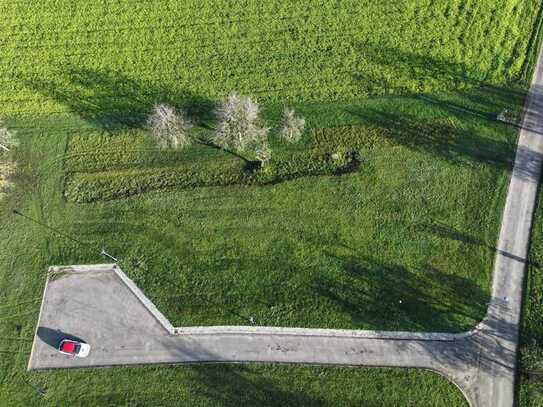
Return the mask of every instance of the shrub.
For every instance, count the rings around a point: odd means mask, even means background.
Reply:
[[[286,108],[283,113],[280,129],[279,133],[282,138],[291,143],[299,141],[305,129],[305,119],[301,117],[295,116],[294,110]]]
[[[270,161],[272,157],[272,152],[270,147],[268,143],[266,142],[262,142],[257,148],[256,146],[255,155],[256,159],[260,162],[262,167],[266,166]]]
[[[505,109],[496,116],[497,120],[506,123],[516,125],[520,124],[521,120],[520,114],[517,112],[511,111],[507,109]]]
[[[224,149],[229,149],[241,152],[245,152],[249,148],[257,149],[262,147],[267,141],[269,129],[263,125],[262,121],[259,116],[259,104],[246,96],[241,96],[233,92],[221,104],[216,111],[217,125],[215,133],[214,141],[216,145]]]
[[[182,149],[190,144],[191,140],[188,133],[192,127],[192,125],[183,111],[178,111],[173,107],[166,104],[156,104],[152,112],[147,121],[148,127],[153,138],[160,148],[169,149]]]

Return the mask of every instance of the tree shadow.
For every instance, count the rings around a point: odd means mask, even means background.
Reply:
[[[500,169],[511,170],[514,147],[514,143],[497,140],[479,136],[466,129],[456,127],[444,120],[427,120],[423,121],[413,115],[396,113],[391,111],[377,108],[367,108],[355,110],[351,109],[350,113],[359,117],[364,123],[381,128],[383,137],[390,143],[405,146],[415,151],[420,151],[432,154],[454,164],[465,165],[480,163],[487,164]]]
[[[155,103],[168,103],[185,110],[191,119],[199,126],[208,127],[215,105],[211,100],[190,92],[179,92],[168,87],[135,79],[117,71],[105,70],[98,70],[69,66],[62,69],[62,74],[54,80],[47,81],[38,79],[25,81],[26,86],[66,106],[86,121],[99,128],[110,130],[126,127],[137,128],[144,126],[148,115]]]
[[[423,223],[416,225],[416,229],[422,232],[426,232],[431,233],[437,237],[455,240],[462,243],[478,246],[482,246],[493,252],[497,253],[514,260],[536,267],[541,267],[541,264],[529,260],[498,249],[495,245],[490,244],[485,241],[458,230],[441,222],[433,221],[431,222]]]
[[[426,93],[429,82],[436,89],[447,91],[476,87],[486,84],[496,85],[497,81],[492,78],[495,73],[495,66],[482,69],[477,64],[477,60],[473,58],[470,62],[462,61],[456,61],[446,58],[442,58],[430,55],[430,51],[426,49],[424,54],[415,53],[404,49],[394,48],[386,45],[367,42],[359,42],[353,46],[362,59],[379,68],[380,69],[368,69],[363,72],[353,73],[352,77],[367,92],[373,95],[371,84],[377,83],[379,88],[385,88],[385,94],[407,95],[411,94]],[[517,89],[513,92],[523,93]]]
[[[300,390],[281,388],[271,379],[259,374],[255,374],[251,368],[243,365],[221,365],[220,367],[214,366],[198,366],[192,367],[191,388],[196,388],[201,396],[221,406],[230,406],[235,407],[243,405],[270,407],[281,406],[317,406],[324,405],[324,401],[309,395]]]
[[[438,331],[450,332],[458,331],[459,325],[465,324],[465,329],[469,329],[472,325],[482,319],[490,296],[469,279],[445,273],[428,264],[409,269],[401,265],[387,264],[363,255],[329,255],[340,262],[344,276],[332,278],[320,276],[311,283],[316,294],[329,300],[343,312],[349,315],[355,328],[370,325],[373,329],[387,330]]]
[[[451,114],[463,119],[466,115],[476,116],[489,122],[505,124],[521,130],[527,130],[543,136],[543,131],[538,118],[543,111],[543,87],[536,85],[532,85],[529,91],[518,90],[485,84],[480,87],[471,89],[458,95],[462,100],[457,102],[443,95],[435,94],[423,94],[417,95],[418,99],[430,104],[437,105]],[[497,115],[507,110],[518,111],[519,121],[500,121]],[[521,118],[521,113],[525,114]],[[529,103],[525,104],[528,99]]]
[[[373,64],[381,67],[384,71],[368,70],[367,72],[354,74],[353,78],[363,86],[368,83],[385,83],[386,93],[410,95],[413,100],[440,106],[450,114],[465,118],[467,114],[496,123],[498,114],[507,109],[520,109],[527,99],[525,115],[521,123],[508,123],[515,127],[543,135],[543,129],[539,119],[543,111],[543,86],[532,86],[528,93],[519,85],[511,82],[502,86],[492,82],[491,68],[486,72],[482,72],[475,66],[469,66],[464,63],[446,60],[379,45],[366,44],[358,44],[357,51]],[[513,143],[495,140],[441,123],[426,123],[422,128],[420,120],[411,116],[373,108],[349,112],[366,122],[384,128],[385,137],[407,146],[412,149],[422,150],[439,156],[456,163],[467,160],[489,164],[499,168],[512,170]],[[541,155],[524,146],[519,146],[516,167],[516,175],[524,179],[535,180],[539,171],[538,164],[542,159]],[[450,96],[428,95],[425,86],[425,82],[434,82],[439,84],[438,88],[443,91],[465,90],[456,94],[462,102],[451,100]],[[395,86],[398,77],[403,77],[410,86]],[[394,82],[389,81],[389,77],[395,77]],[[387,71],[395,73],[387,76]]]

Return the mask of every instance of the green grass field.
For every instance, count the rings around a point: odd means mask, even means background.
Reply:
[[[457,389],[436,375],[414,371],[254,366],[219,366],[107,370],[87,372],[24,373],[48,265],[104,262],[102,247],[121,260],[121,265],[176,325],[247,324],[252,316],[258,324],[313,327],[457,331],[470,328],[485,314],[495,244],[516,137],[515,128],[494,121],[501,110],[520,110],[539,40],[539,2],[514,0],[286,1],[121,1],[112,2],[56,1],[25,2],[0,0],[0,12],[7,20],[0,27],[0,114],[20,137],[14,190],[0,202],[0,354],[0,405],[38,405],[40,401],[23,379],[47,387],[46,402],[52,405],[82,404],[159,405],[181,401],[188,405],[338,405],[418,406],[465,405]],[[274,177],[265,180],[247,174],[240,160],[200,144],[182,153],[156,152],[140,127],[154,102],[167,102],[186,109],[202,135],[210,134],[214,103],[232,90],[258,97],[268,121],[275,124],[285,103],[307,118],[308,129],[301,144],[291,147],[273,138]],[[340,148],[357,151],[361,164],[341,175],[321,157]],[[11,213],[16,207],[27,217]]]
[[[514,130],[486,119],[505,107],[522,102],[522,94],[488,88],[460,94],[433,95],[438,104],[423,98],[375,99],[337,108],[337,114],[324,117],[308,109],[307,114],[317,124],[333,124],[333,117],[362,129],[370,124],[388,127],[392,131],[379,134],[383,141],[376,145],[360,144],[361,166],[349,174],[299,178],[267,185],[233,185],[211,188],[168,189],[122,199],[83,205],[65,201],[62,190],[77,177],[94,177],[104,164],[110,177],[105,188],[116,190],[116,180],[128,170],[154,172],[195,162],[206,171],[210,164],[226,171],[221,160],[232,161],[224,154],[195,147],[192,153],[166,154],[161,165],[161,153],[137,154],[146,144],[137,134],[121,132],[97,133],[96,128],[80,120],[77,132],[64,129],[70,120],[58,121],[58,116],[28,125],[25,121],[13,122],[23,141],[19,160],[35,167],[37,161],[46,161],[37,172],[55,186],[33,198],[41,211],[21,208],[31,218],[62,231],[68,238],[52,234],[48,248],[49,264],[67,264],[105,261],[98,255],[102,247],[121,260],[123,267],[176,325],[246,324],[252,316],[261,325],[343,328],[460,331],[473,326],[485,313],[494,248],[515,138]],[[98,187],[82,182],[76,187],[92,194]],[[343,143],[356,144],[352,138],[364,133],[349,133]],[[53,148],[55,153],[41,157],[40,150]],[[138,177],[131,172],[127,182],[137,183]],[[139,160],[130,163],[135,151]],[[458,106],[463,106],[461,113],[453,113]],[[104,147],[103,137],[112,139]]]
[[[459,391],[444,379],[432,373],[414,370],[362,369],[253,365],[236,365],[108,369],[25,373],[38,314],[46,269],[51,264],[103,261],[97,251],[106,236],[106,247],[119,243],[127,236],[105,231],[103,223],[107,217],[128,210],[140,200],[161,202],[153,195],[130,200],[92,206],[67,204],[62,198],[65,143],[71,131],[67,132],[66,127],[94,132],[86,123],[72,117],[54,118],[49,121],[10,123],[18,127],[23,143],[16,155],[19,166],[16,189],[0,202],[0,218],[2,242],[0,284],[0,352],[0,405],[15,406],[50,405],[132,405],[159,406],[178,403],[194,406],[232,406],[236,405],[293,406],[305,405],[334,406],[339,402],[345,405],[407,406],[420,405],[466,406]],[[133,212],[126,213],[126,227],[138,227]],[[17,208],[34,221],[12,214],[12,208]],[[47,391],[41,399],[29,383]],[[77,244],[66,236],[86,242],[93,239],[90,246]],[[59,229],[62,233],[56,233],[33,221]],[[174,201],[171,195],[163,204]]]
[[[539,206],[536,216],[532,234],[526,288],[524,298],[523,321],[521,330],[520,363],[521,368],[519,394],[519,406],[524,407],[535,407],[543,405],[543,273],[543,206],[542,196],[540,192]]]
[[[73,110],[91,119],[102,121],[118,116],[137,118],[156,100],[205,104],[234,90],[276,102],[350,100],[368,96],[457,89],[483,82],[497,84],[524,78],[539,5],[538,0],[403,0],[379,2],[354,0],[331,2],[323,0],[284,1],[166,0],[150,2],[123,0],[114,2],[90,3],[86,1],[48,0],[28,6],[24,1],[0,1],[0,12],[7,20],[1,27],[0,102],[4,114],[25,112],[40,113]]]

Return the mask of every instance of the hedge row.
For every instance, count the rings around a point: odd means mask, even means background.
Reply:
[[[68,176],[65,191],[66,199],[73,202],[84,203],[120,199],[147,192],[169,188],[190,188],[235,185],[263,185],[279,182],[304,176],[327,175],[336,174],[350,171],[357,167],[359,162],[357,152],[340,152],[336,154],[317,155],[312,151],[295,154],[290,161],[273,161],[263,168],[236,158],[215,161],[209,160],[180,165],[173,167],[141,169],[88,173],[73,173]]]
[[[107,133],[91,136],[75,136],[70,140],[65,168],[67,173],[65,196],[70,201],[84,203],[124,198],[146,192],[169,188],[189,188],[234,185],[263,185],[308,176],[337,174],[351,171],[358,166],[360,154],[379,145],[392,143],[391,139],[384,136],[383,129],[370,127],[344,126],[328,129],[317,129],[313,131],[313,143],[307,151],[294,152],[276,157],[262,170],[256,163],[249,163],[237,157],[209,148],[202,150],[201,146],[180,152],[168,151],[148,151],[141,148],[147,144],[143,133],[131,131],[113,136]]]

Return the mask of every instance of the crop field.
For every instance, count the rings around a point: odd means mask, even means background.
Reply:
[[[110,262],[99,253],[105,248],[175,325],[248,324],[339,328],[462,331],[480,321],[486,309],[496,240],[517,134],[516,127],[495,120],[502,111],[520,112],[542,34],[539,0],[310,0],[288,1],[226,0],[121,0],[96,2],[79,0],[0,1],[0,117],[18,136],[21,145],[10,154],[16,166],[11,188],[0,201],[0,405],[39,405],[43,402],[28,383],[47,387],[46,402],[52,405],[83,404],[160,405],[183,402],[187,405],[338,405],[412,406],[417,405],[466,405],[456,388],[434,374],[410,370],[340,369],[280,366],[208,366],[30,374],[25,372],[47,267],[53,264],[81,264]],[[215,104],[232,90],[254,97],[261,103],[264,119],[275,129],[284,106],[292,106],[308,123],[301,142],[290,146],[271,131],[273,159],[266,173],[252,170],[240,158],[199,142],[182,151],[157,150],[143,125],[152,105],[161,101],[184,109],[195,125],[194,132],[205,139],[213,134]],[[533,380],[522,391],[524,401],[535,395]],[[349,152],[337,162],[329,158],[338,151]]]
[[[32,2],[1,0],[0,10],[5,22],[0,27],[0,102],[3,114],[74,111],[90,119],[106,122],[114,118],[137,119],[157,100],[204,105],[234,90],[279,103],[316,101],[347,100],[368,96],[453,90],[480,83],[502,84],[527,78],[530,52],[537,23],[539,1],[535,0],[345,0],[333,2],[325,0],[283,1],[183,0],[89,2],[85,0],[49,0]]]

